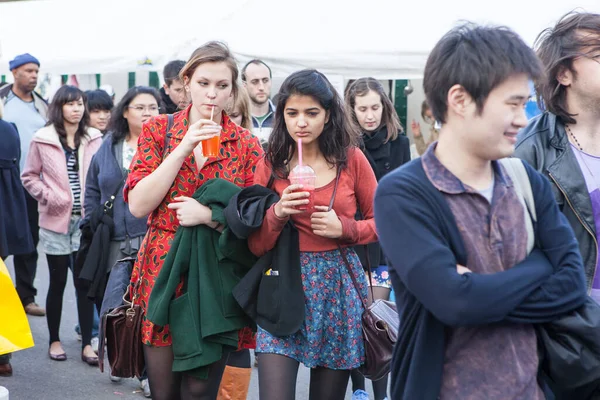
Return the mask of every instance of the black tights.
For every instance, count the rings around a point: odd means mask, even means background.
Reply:
[[[261,353],[259,364],[259,396],[260,400],[294,400],[295,398],[297,375],[299,366],[299,362],[282,355],[274,354]],[[350,371],[346,370],[335,370],[320,367],[311,369],[310,378],[309,400],[344,400],[347,388]]]
[[[77,252],[66,255],[46,255],[49,268],[49,274],[50,282],[46,300],[46,313],[50,339],[49,340],[50,344],[61,340],[59,334],[63,302],[64,290],[66,286],[68,274],[68,270],[73,268],[72,266]],[[78,313],[82,336],[82,349],[91,343],[93,319],[93,302],[87,298],[87,287],[78,277],[78,273],[74,272],[74,283],[76,291]]]
[[[146,363],[146,370],[153,400],[211,400],[216,399],[223,374],[229,353],[224,351],[222,359],[214,363],[210,367],[208,379],[204,380],[195,378],[185,373],[176,373],[172,371],[173,361],[173,354],[171,346],[161,347],[153,347],[144,345],[144,352]]]
[[[382,400],[387,397],[388,375],[377,381],[372,381],[372,384],[375,400]],[[352,391],[361,390],[366,390],[365,380],[364,376],[357,370],[353,370],[351,374],[352,384]],[[391,290],[383,287],[373,287],[373,297],[376,299],[388,300]],[[368,293],[369,297],[369,303],[371,300],[371,293],[370,289]]]

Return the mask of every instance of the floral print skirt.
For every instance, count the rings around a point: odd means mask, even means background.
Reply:
[[[361,321],[363,306],[339,250],[323,252],[304,252],[300,254],[303,287],[305,296],[305,321],[300,330],[294,334],[283,337],[275,337],[259,327],[256,338],[256,352],[284,355],[302,363],[308,368],[321,367],[339,370],[349,370],[359,367],[364,361],[364,348]],[[354,250],[348,248],[343,250],[351,266],[363,296],[367,296],[367,279],[359,259]]]
[[[374,287],[380,287],[390,289],[392,288],[391,279],[389,273],[389,269],[387,265],[381,265],[371,270],[371,280],[370,285]]]

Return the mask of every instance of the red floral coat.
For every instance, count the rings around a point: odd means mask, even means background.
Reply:
[[[258,139],[248,131],[238,126],[223,112],[221,140],[218,158],[209,158],[199,171],[193,154],[186,159],[163,201],[149,216],[148,221],[149,229],[142,243],[133,270],[131,280],[134,291],[135,303],[140,305],[145,311],[155,281],[162,267],[179,224],[174,210],[167,208],[174,198],[180,196],[191,197],[198,188],[206,181],[215,178],[222,178],[244,188],[253,185],[255,166],[264,153]],[[144,178],[152,173],[160,164],[163,158],[169,154],[181,143],[190,123],[188,119],[190,107],[174,115],[173,125],[170,130],[171,135],[166,152],[164,147],[167,124],[167,115],[161,115],[153,118],[146,123],[139,138],[137,152],[132,161],[131,168],[124,190],[124,199],[128,202],[128,193]],[[144,318],[142,329],[142,339],[145,344],[155,346],[167,346],[172,344],[168,326],[156,326]],[[247,348],[248,332],[243,332],[240,336],[240,342]],[[176,297],[181,294],[182,284],[176,290]]]

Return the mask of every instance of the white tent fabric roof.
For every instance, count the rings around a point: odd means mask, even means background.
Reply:
[[[208,30],[211,22],[216,22],[217,18],[205,18],[206,15],[223,16],[222,1],[206,2],[187,0],[105,0],[98,2],[87,0],[43,0],[39,1],[25,1],[0,4],[0,74],[8,74],[8,61],[18,54],[29,53],[38,58],[42,64],[43,72],[63,74],[86,74],[134,71],[138,69],[160,70],[171,58],[175,50],[182,46],[188,39],[198,37],[199,31]],[[226,0],[226,4],[234,10],[248,0]],[[142,65],[148,58],[153,65]],[[196,20],[203,22],[197,24],[191,16],[198,16]]]
[[[61,73],[94,73],[127,72],[142,68],[159,71],[166,62],[175,58],[187,59],[193,50],[208,40],[226,41],[241,64],[253,58],[261,58],[270,64],[276,76],[284,76],[300,68],[317,68],[325,73],[352,78],[368,75],[383,79],[421,77],[428,53],[439,38],[460,20],[506,25],[513,29],[532,45],[539,32],[555,23],[561,15],[575,8],[600,13],[600,0],[564,0],[557,2],[542,0],[502,0],[491,2],[469,0],[412,2],[397,0],[349,0],[342,2],[331,0],[305,0],[291,4],[280,0],[223,0],[216,2],[185,0],[107,0],[87,6],[73,0],[48,0],[0,4],[0,74],[8,74],[8,61],[17,54],[28,52],[40,59],[44,72]],[[152,65],[139,66],[147,58],[152,61]],[[88,8],[94,11],[86,17]],[[25,29],[22,21],[28,21]]]

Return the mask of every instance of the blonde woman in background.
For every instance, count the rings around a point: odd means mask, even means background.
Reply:
[[[231,120],[239,126],[243,128],[251,131],[253,126],[252,121],[250,110],[250,101],[249,96],[244,86],[240,86],[238,95],[235,101],[231,101],[228,110],[228,114]]]
[[[427,141],[423,136],[420,125],[417,121],[413,120],[411,124],[414,140],[418,154],[421,155],[425,152],[429,145],[439,139],[439,129],[436,128],[434,119],[431,110],[426,101],[423,101],[421,109],[421,115],[424,121],[430,125],[429,132],[430,132]]]

